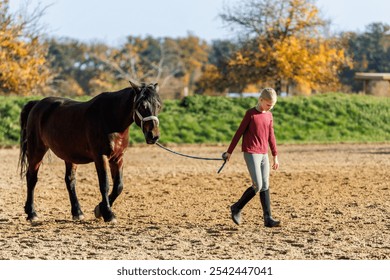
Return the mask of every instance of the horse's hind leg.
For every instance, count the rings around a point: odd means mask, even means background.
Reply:
[[[25,212],[27,215],[27,220],[34,221],[38,219],[38,217],[35,211],[34,204],[34,193],[36,184],[38,180],[38,171],[45,153],[48,149],[44,148],[41,149],[37,148],[32,151],[28,150],[28,166],[26,174],[27,186],[27,197],[25,205]]]
[[[76,193],[76,175],[77,165],[72,163],[66,162],[65,161],[66,167],[66,169],[65,180],[69,196],[71,205],[71,211],[73,219],[74,220],[83,220],[84,218],[83,212],[81,210],[78,199]]]
[[[27,214],[27,220],[32,221],[34,221],[38,219],[38,217],[35,211],[34,204],[34,194],[35,188],[38,178],[37,179],[37,175],[39,168],[39,164],[36,169],[28,168],[26,175],[27,185],[27,197],[24,209],[25,209],[25,213]]]

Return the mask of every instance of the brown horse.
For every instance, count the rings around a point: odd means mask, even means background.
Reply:
[[[130,82],[131,87],[115,92],[105,92],[86,102],[77,102],[66,98],[50,97],[37,101],[30,101],[24,107],[20,116],[21,133],[20,146],[20,156],[21,176],[26,175],[27,183],[27,198],[25,206],[25,211],[28,220],[33,221],[37,219],[37,215],[34,209],[34,191],[38,178],[38,171],[45,153],[50,149],[60,158],[65,161],[66,171],[65,180],[71,204],[71,212],[74,220],[80,220],[84,218],[76,193],[75,185],[77,164],[83,164],[94,162],[97,171],[102,201],[95,207],[95,214],[97,218],[103,217],[105,222],[116,222],[115,216],[111,209],[115,200],[120,194],[123,188],[122,176],[123,166],[123,155],[128,145],[129,127],[134,121],[142,129],[147,144],[155,144],[159,138],[159,122],[157,115],[161,108],[162,104],[156,89],[157,84],[139,85]],[[109,170],[110,169],[113,182],[112,192],[109,196]]]

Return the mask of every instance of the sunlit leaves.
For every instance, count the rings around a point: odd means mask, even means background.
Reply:
[[[9,14],[7,0],[0,0],[0,92],[5,93],[12,93],[24,95],[32,94],[37,92],[45,86],[47,81],[51,77],[47,67],[45,55],[47,51],[46,46],[39,41],[38,37],[29,30],[26,30],[27,22],[20,18],[17,18]]]

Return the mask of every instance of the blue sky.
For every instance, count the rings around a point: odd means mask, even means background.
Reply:
[[[233,5],[240,0],[105,0],[10,0],[11,10],[14,11],[26,2],[30,2],[30,7],[36,7],[39,2],[42,7],[49,5],[44,16],[41,20],[47,27],[48,34],[60,37],[69,37],[88,42],[94,40],[105,42],[115,46],[125,41],[127,35],[142,36],[150,35],[154,37],[185,37],[189,32],[208,41],[215,39],[225,39],[234,35],[228,28],[224,27],[219,15],[224,5]],[[390,24],[390,0],[317,0],[317,5],[325,17],[332,19],[332,31],[365,31],[365,26],[373,22],[382,22]]]

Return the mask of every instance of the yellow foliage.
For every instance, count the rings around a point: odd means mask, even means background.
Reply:
[[[222,79],[222,77],[219,71],[215,65],[209,64],[207,65],[206,65],[203,71],[203,74],[197,82],[197,86],[200,93],[206,92],[209,89],[213,89],[217,83],[218,85]]]
[[[33,37],[24,30],[25,26],[23,23],[19,23],[14,20],[12,16],[8,15],[8,1],[0,0],[0,86],[0,92],[7,93],[12,93],[26,95],[32,94],[40,88],[44,87],[50,75],[46,62],[46,47],[39,43],[38,38]]]
[[[335,89],[339,86],[338,73],[340,68],[347,62],[343,51],[332,46],[332,40],[307,38],[303,37],[289,37],[281,42],[277,42],[273,55],[279,70],[280,76],[287,80],[294,81],[297,85],[301,84],[312,89],[317,91],[326,89],[330,90]]]
[[[255,93],[259,92],[259,88],[258,86],[253,84],[250,84],[246,86],[243,91],[245,93]]]

